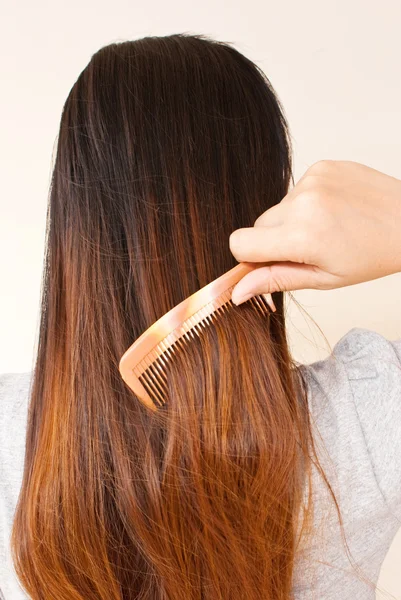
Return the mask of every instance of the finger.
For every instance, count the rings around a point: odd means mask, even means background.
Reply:
[[[312,265],[292,263],[288,262],[259,267],[250,272],[241,279],[232,290],[232,299],[233,303],[238,305],[255,295],[260,294],[268,294],[280,291],[292,291],[302,289],[320,289],[327,286],[327,274],[320,269]]]
[[[304,256],[307,249],[302,246],[304,245],[300,229],[294,231],[284,225],[275,227],[257,227],[241,228],[236,230],[230,235],[229,242],[230,250],[238,262],[268,262],[283,261],[304,262],[301,257]]]

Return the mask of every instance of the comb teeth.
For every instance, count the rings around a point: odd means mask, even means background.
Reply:
[[[196,336],[200,337],[208,326],[212,325],[219,316],[230,311],[233,307],[238,308],[231,302],[231,295],[232,287],[218,298],[210,302],[188,318],[182,325],[174,330],[156,346],[136,365],[134,372],[152,400],[158,406],[164,406],[167,393],[167,376],[165,370],[168,366],[169,359],[173,358],[176,349],[185,349],[186,344],[196,338]],[[254,296],[247,301],[257,312],[264,316],[269,315],[270,310],[266,301],[263,296]]]

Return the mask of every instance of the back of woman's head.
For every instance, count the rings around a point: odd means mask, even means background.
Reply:
[[[229,311],[170,362],[168,402],[155,414],[147,410],[121,379],[117,365],[123,353],[147,327],[180,301],[237,264],[229,250],[229,235],[235,228],[252,226],[258,216],[285,196],[291,176],[290,144],[283,112],[271,86],[258,68],[231,46],[197,36],[177,35],[111,44],[96,52],[73,86],[63,109],[50,194],[41,322],[37,358],[32,385],[23,482],[13,528],[14,563],[21,581],[33,599],[81,600],[102,599],[196,600],[289,598],[304,481],[309,468],[310,430],[303,386],[291,364],[286,342],[282,293],[273,294],[277,312],[261,317],[246,303]]]

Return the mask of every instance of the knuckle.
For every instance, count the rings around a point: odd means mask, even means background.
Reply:
[[[303,179],[302,184],[302,189],[304,190],[308,189],[312,189],[318,186],[322,186],[324,183],[325,179],[322,175],[314,173],[307,173]]]
[[[323,192],[323,188],[316,185],[312,188],[305,189],[298,194],[296,198],[296,204],[303,210],[311,208],[316,206],[320,202]]]
[[[264,225],[265,219],[265,213],[264,213],[258,217],[254,222],[254,227],[259,227]]]
[[[315,163],[309,168],[307,172],[308,174],[319,175],[324,175],[330,172],[333,168],[335,164],[335,161],[326,159],[322,159],[324,160],[320,160]]]
[[[266,291],[262,293],[273,293],[279,291],[283,291],[285,288],[285,283],[282,276],[276,266],[277,265],[268,265],[259,269],[262,271],[261,288]]]
[[[290,281],[287,281],[285,277],[281,274],[276,273],[274,269],[272,269],[270,283],[270,287],[271,293],[277,292],[280,291],[286,291],[290,289]]]
[[[293,287],[293,279],[290,274],[286,272],[286,270],[281,269],[279,265],[270,266],[268,289],[269,288],[269,293],[290,291]]]

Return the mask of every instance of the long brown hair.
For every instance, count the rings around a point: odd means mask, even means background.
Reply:
[[[49,199],[40,332],[30,400],[24,475],[12,533],[13,558],[19,580],[33,599],[82,600],[170,600],[263,599],[286,600],[291,597],[295,554],[312,505],[302,501],[314,454],[305,387],[287,348],[282,292],[273,294],[277,312],[263,319],[246,303],[232,310],[171,362],[168,401],[155,415],[146,409],[122,381],[117,367],[122,354],[143,331],[173,306],[237,264],[229,250],[229,235],[235,228],[251,226],[259,215],[285,197],[291,178],[291,145],[283,110],[268,80],[257,66],[228,44],[216,42],[204,36],[175,35],[111,44],[96,52],[71,89],[63,109]]]

